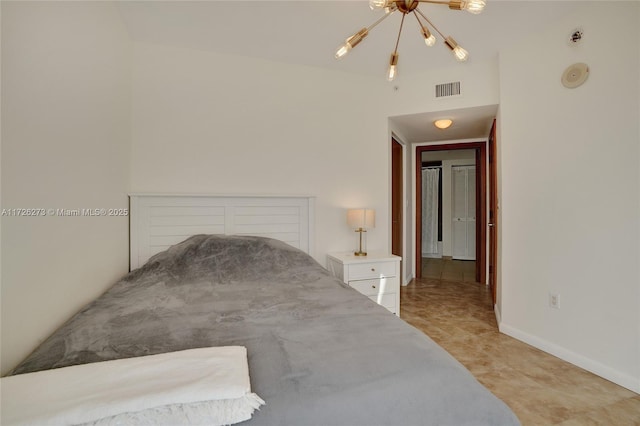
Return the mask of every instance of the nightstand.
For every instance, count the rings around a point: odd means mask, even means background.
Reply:
[[[370,252],[367,256],[355,256],[352,252],[347,253],[328,253],[327,258],[327,266],[331,274],[377,303],[383,306],[399,317],[400,311],[400,265],[401,257],[385,253]]]

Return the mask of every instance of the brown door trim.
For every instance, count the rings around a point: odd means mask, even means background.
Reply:
[[[471,142],[469,143],[457,143],[416,146],[416,162],[415,167],[416,173],[415,177],[416,187],[416,208],[415,212],[416,222],[416,250],[415,254],[416,260],[416,278],[421,278],[422,266],[422,243],[421,239],[422,231],[422,196],[421,173],[421,164],[422,152],[429,151],[475,149],[476,153],[476,267],[475,273],[477,282],[486,283],[486,213],[487,203],[486,199],[487,189],[487,174],[486,165],[487,155],[485,142]]]
[[[392,153],[392,254],[403,257],[403,252],[404,248],[403,241],[403,213],[404,201],[403,178],[404,174],[403,163],[403,146],[393,137],[391,149]]]

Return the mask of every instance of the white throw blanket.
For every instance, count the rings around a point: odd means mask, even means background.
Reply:
[[[1,378],[2,425],[72,425],[90,423],[102,425],[117,424],[194,424],[225,425],[248,420],[256,409],[265,402],[251,392],[246,347],[230,346],[197,349],[73,366]]]

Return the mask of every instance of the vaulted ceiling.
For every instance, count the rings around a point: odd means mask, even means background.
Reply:
[[[127,1],[117,3],[133,40],[160,43],[326,68],[364,74],[385,75],[390,54],[393,50],[402,14],[398,12],[375,28],[363,42],[342,60],[334,60],[335,50],[347,37],[376,20],[383,12],[370,10],[367,1]],[[419,7],[439,28],[445,35],[451,35],[470,52],[470,61],[480,61],[495,58],[499,49],[516,42],[523,35],[527,35],[574,8],[576,1],[510,1],[488,0],[485,11],[478,15],[452,10],[443,5],[423,4]],[[456,63],[441,39],[431,48],[424,45],[414,16],[407,16],[399,47],[399,68],[402,73],[422,72],[432,67],[447,67]]]
[[[384,80],[390,55],[394,47],[402,14],[397,12],[371,31],[369,36],[340,61],[334,58],[335,50],[354,32],[371,24],[382,15],[382,11],[370,11],[367,1],[237,1],[120,1],[118,6],[132,40],[176,46],[306,65],[359,74],[378,75]],[[420,8],[438,27],[444,34],[453,36],[470,54],[469,63],[496,59],[499,51],[573,10],[579,1],[510,1],[488,0],[486,9],[480,16],[453,10],[444,5],[421,4]],[[404,74],[422,73],[437,67],[465,66],[465,63],[457,63],[440,38],[434,47],[426,47],[414,16],[407,16],[399,45],[399,73]],[[422,136],[416,127],[431,117],[408,117],[399,119],[416,140],[433,140],[424,138],[442,137],[442,132]],[[486,115],[487,111],[478,111],[478,117],[471,111],[460,111],[461,116],[468,120],[470,128],[477,132],[477,119]],[[462,132],[460,137],[477,137],[468,133]]]

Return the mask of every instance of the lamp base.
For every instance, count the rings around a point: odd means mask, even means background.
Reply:
[[[356,256],[366,256],[367,252],[363,250],[363,232],[368,232],[363,228],[359,228],[354,232],[358,232],[360,234],[359,239],[359,247],[358,251],[355,251],[354,254]]]

